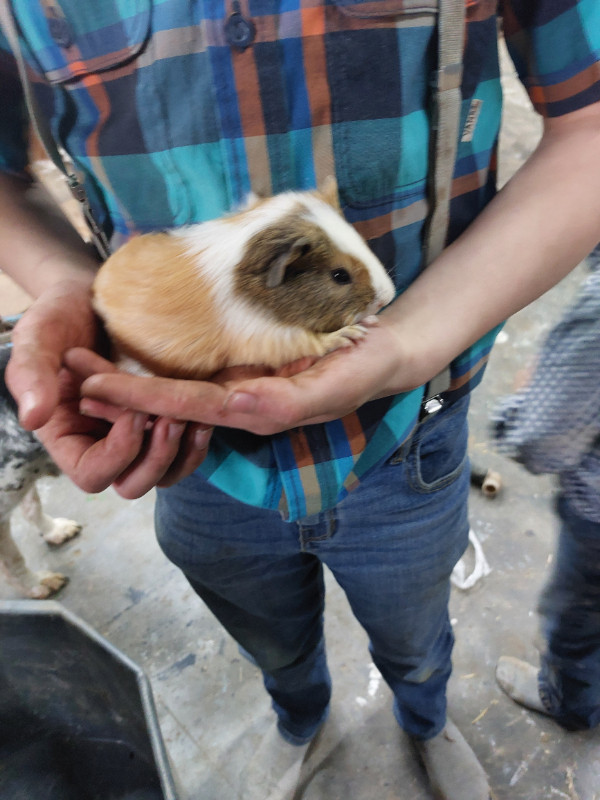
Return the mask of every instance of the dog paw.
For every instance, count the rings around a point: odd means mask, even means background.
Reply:
[[[81,530],[82,526],[75,521],[63,518],[54,518],[52,521],[52,526],[50,530],[42,535],[45,541],[49,544],[54,546],[58,546],[78,535]]]
[[[46,599],[58,593],[68,582],[68,578],[62,574],[49,572],[37,572],[36,577],[38,584],[29,589],[28,596],[33,599]]]

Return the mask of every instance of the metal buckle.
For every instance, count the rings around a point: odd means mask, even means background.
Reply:
[[[439,394],[432,397],[428,397],[422,402],[419,417],[419,422],[436,414],[444,407],[444,401]]]

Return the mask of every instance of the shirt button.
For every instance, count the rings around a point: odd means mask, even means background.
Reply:
[[[62,48],[68,48],[73,44],[74,40],[73,34],[69,23],[63,17],[51,17],[48,21],[50,34],[53,40]]]
[[[256,32],[255,26],[252,20],[247,19],[237,10],[229,16],[224,28],[226,41],[232,46],[242,50],[247,48],[255,38]]]

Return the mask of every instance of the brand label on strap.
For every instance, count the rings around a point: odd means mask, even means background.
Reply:
[[[473,98],[471,102],[469,110],[462,134],[461,138],[461,142],[472,142],[473,137],[476,126],[483,102],[481,99]]]

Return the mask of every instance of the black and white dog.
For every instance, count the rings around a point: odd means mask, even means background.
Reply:
[[[48,545],[59,546],[79,533],[81,526],[72,520],[60,518],[53,519],[43,512],[35,481],[44,476],[59,476],[59,470],[34,434],[24,430],[18,423],[16,404],[6,386],[4,375],[10,355],[10,345],[0,345],[0,570],[4,572],[7,580],[22,594],[32,598],[44,599],[56,593],[65,585],[67,578],[61,574],[47,571],[34,573],[28,568],[22,555],[11,535],[11,514],[18,505],[26,520],[36,527]]]

